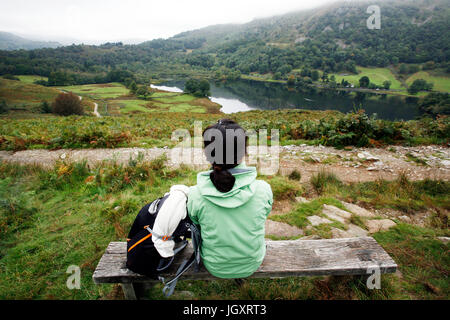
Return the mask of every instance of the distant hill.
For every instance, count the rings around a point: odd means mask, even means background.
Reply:
[[[7,32],[0,32],[0,50],[8,50],[8,51],[24,49],[25,50],[31,50],[43,48],[56,48],[62,46],[62,44],[55,42],[51,42],[35,41],[23,38]]]
[[[315,77],[319,71],[325,74],[345,73],[358,74],[356,66],[385,68],[394,66],[403,74],[412,74],[420,70],[435,71],[437,76],[447,76],[450,71],[450,0],[386,0],[350,1],[340,1],[317,8],[256,20],[245,24],[223,24],[181,33],[169,39],[157,39],[136,45],[125,45],[121,42],[98,45],[75,45],[52,49],[38,49],[27,52],[3,52],[0,38],[0,74],[32,74],[50,77],[56,71],[66,71],[69,83],[99,83],[107,73],[116,69],[123,69],[142,78],[155,77],[188,77],[193,75],[232,79],[244,75],[258,74],[286,80],[298,74],[307,81]],[[381,29],[371,29],[366,26],[370,15],[367,11],[368,6],[379,5],[381,12]],[[402,64],[414,65],[417,71],[404,73],[399,69]]]

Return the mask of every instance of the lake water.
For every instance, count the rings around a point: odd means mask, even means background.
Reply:
[[[228,114],[256,109],[266,110],[285,109],[334,110],[345,113],[363,108],[370,115],[376,113],[380,119],[397,120],[411,120],[420,115],[417,104],[418,99],[389,95],[338,91],[313,88],[290,88],[286,85],[277,83],[270,83],[247,80],[237,80],[239,81],[211,82],[211,100],[223,106],[221,111]],[[158,86],[151,87],[172,92],[182,92],[184,87],[184,81],[175,80],[165,82]]]

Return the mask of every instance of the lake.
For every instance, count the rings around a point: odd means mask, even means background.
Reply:
[[[289,88],[286,84],[264,82],[248,80],[222,82],[210,82],[211,88],[211,100],[223,106],[221,111],[228,114],[256,109],[266,110],[285,109],[334,110],[345,113],[359,109],[364,109],[368,115],[376,113],[379,118],[390,120],[411,120],[420,115],[417,104],[418,99],[391,95],[330,90],[307,87],[301,88]],[[184,87],[184,81],[178,80],[164,82],[157,86],[152,85],[153,88],[174,92],[182,92]]]

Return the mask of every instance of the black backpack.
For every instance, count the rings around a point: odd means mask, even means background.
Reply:
[[[152,229],[157,216],[162,206],[168,197],[168,195],[155,200],[142,208],[136,218],[129,233],[127,241],[127,260],[126,264],[127,268],[134,272],[154,279],[158,279],[166,284],[163,291],[169,297],[172,293],[180,276],[195,263],[196,267],[197,272],[200,264],[200,251],[199,249],[201,241],[199,229],[191,220],[187,214],[185,219],[180,221],[174,233],[170,236],[161,236],[154,233]],[[177,254],[183,250],[188,244],[188,238],[192,239],[194,252],[190,259],[183,262],[180,266],[176,274],[175,278],[166,283],[164,278],[158,275],[169,268],[172,264]],[[168,240],[174,240],[176,244],[173,257],[167,258],[161,257],[154,245],[152,238],[155,236]]]

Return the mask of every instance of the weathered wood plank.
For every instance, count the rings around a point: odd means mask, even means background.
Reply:
[[[135,291],[134,287],[132,283],[122,283],[121,286],[126,300],[137,300],[138,297]]]
[[[252,278],[275,278],[293,276],[345,275],[366,275],[368,268],[376,266],[380,268],[381,273],[395,273],[397,265],[378,243],[372,237],[361,237],[359,238],[316,240],[272,241],[266,241],[267,247],[267,253],[262,265],[252,276]],[[101,259],[93,276],[94,283],[125,283],[152,282],[156,280],[136,274],[126,268],[126,242],[112,242]],[[176,271],[179,265],[184,259],[189,258],[192,252],[192,247],[190,246],[182,252],[168,271],[161,276],[171,278]],[[199,280],[215,279],[203,266],[197,274],[192,269],[187,271],[183,276],[184,280],[192,279]]]

